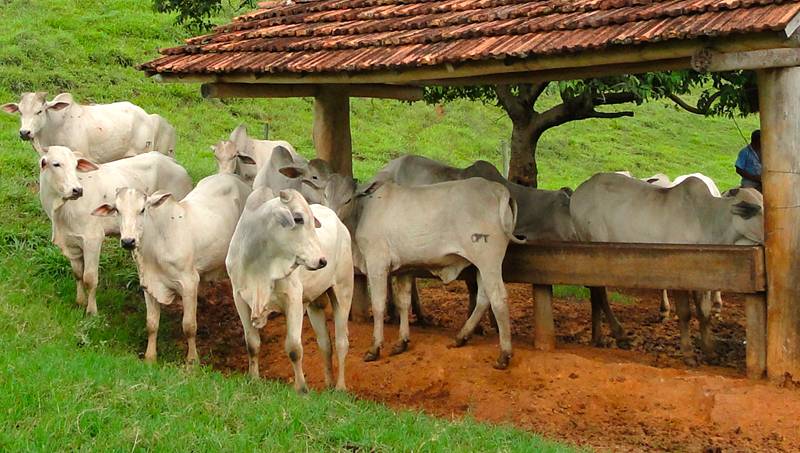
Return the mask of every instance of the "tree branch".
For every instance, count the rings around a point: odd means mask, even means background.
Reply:
[[[667,97],[680,107],[689,112],[700,115],[708,115],[710,111],[710,107],[717,98],[721,96],[721,91],[717,91],[709,97],[706,109],[702,109],[698,107],[692,105],[688,103],[678,96],[673,93],[669,93]]]
[[[621,92],[619,93],[611,93],[596,97],[592,100],[594,105],[613,105],[634,102],[638,100],[638,96],[633,93],[629,92]]]
[[[602,112],[593,110],[586,118],[611,118],[630,117],[634,117],[634,111],[608,112]],[[583,119],[582,117],[577,119]]]
[[[532,113],[532,109],[527,107],[524,102],[521,101],[519,97],[515,96],[512,91],[511,85],[495,85],[493,88],[494,90],[500,105],[514,122],[522,119],[529,118]]]

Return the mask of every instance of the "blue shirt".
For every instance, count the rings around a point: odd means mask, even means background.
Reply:
[[[759,157],[749,144],[739,152],[735,165],[738,168],[745,171],[750,174],[760,176],[762,171],[762,166]],[[743,186],[750,181],[745,178],[742,178],[742,184]]]

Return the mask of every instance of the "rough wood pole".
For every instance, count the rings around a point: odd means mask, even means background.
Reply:
[[[550,351],[555,349],[555,331],[552,308],[552,296],[553,292],[552,285],[533,285],[533,292],[535,309],[534,320],[534,347],[539,350],[546,351]]]
[[[766,298],[764,293],[757,293],[755,294],[746,294],[745,299],[746,323],[746,340],[747,344],[746,353],[746,358],[747,376],[751,379],[763,379],[766,369],[766,355],[767,350],[766,339],[767,326],[766,325]]]
[[[762,173],[765,214],[767,280],[767,372],[770,379],[779,380],[787,378],[800,382],[800,112],[800,67],[760,70],[758,77],[763,172]]]
[[[345,89],[334,87],[320,87],[315,98],[313,126],[313,140],[317,157],[326,160],[337,173],[352,176],[352,151],[349,109],[349,97]]]

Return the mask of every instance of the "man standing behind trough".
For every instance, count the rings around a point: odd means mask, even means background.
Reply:
[[[752,131],[750,144],[743,148],[739,153],[735,165],[736,171],[742,178],[740,186],[754,188],[760,191],[762,190],[761,175],[762,172],[761,155],[760,130]]]

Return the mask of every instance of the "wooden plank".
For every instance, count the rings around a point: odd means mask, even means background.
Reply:
[[[279,98],[302,97],[314,97],[319,94],[321,87],[316,84],[292,84],[228,83],[206,83],[201,86],[201,93],[204,98]],[[423,92],[420,87],[404,85],[370,84],[327,86],[351,97],[391,99],[406,101],[416,101],[422,99]]]
[[[555,331],[552,306],[552,298],[553,290],[551,285],[533,285],[534,307],[534,347],[539,350],[546,351],[554,350],[556,345],[555,336]]]
[[[441,65],[402,70],[322,73],[228,74],[158,74],[156,80],[166,82],[200,82],[303,84],[415,84],[430,80],[453,79],[503,74],[522,73],[558,69],[563,75],[560,79],[570,80],[582,78],[587,68],[605,67],[605,75],[628,74],[630,70],[625,65],[639,63],[638,72],[660,71],[667,69],[678,69],[673,66],[667,67],[665,62],[677,59],[685,59],[688,68],[689,59],[699,50],[713,48],[720,52],[736,52],[766,49],[797,47],[799,43],[779,32],[765,32],[749,35],[711,39],[685,40],[618,47],[595,51],[543,56],[524,59],[467,62],[459,65]],[[527,73],[519,82],[526,80],[531,76]],[[615,72],[611,67],[619,65]]]
[[[335,172],[352,177],[352,151],[350,121],[349,98],[347,93],[332,87],[321,87],[315,97],[313,127],[313,140],[316,151],[318,157],[327,161]]]
[[[768,326],[767,371],[771,379],[782,380],[787,377],[800,382],[800,285],[800,122],[800,68],[790,68],[762,70],[758,74],[762,155],[762,179],[764,196],[766,245]]]
[[[763,293],[745,294],[746,332],[746,365],[748,378],[753,379],[762,379],[765,375],[767,367],[767,314],[766,295]]]
[[[736,70],[749,70],[797,66],[800,65],[800,49],[794,48],[782,48],[776,49],[723,53],[715,51],[702,52],[692,57],[692,67],[696,70],[703,72],[716,72]]]
[[[565,284],[632,288],[716,290],[745,293],[762,291],[766,288],[763,247],[749,246],[677,245],[645,244],[578,243],[540,243],[527,245],[510,244],[504,264],[504,278],[509,282],[541,284]]]

